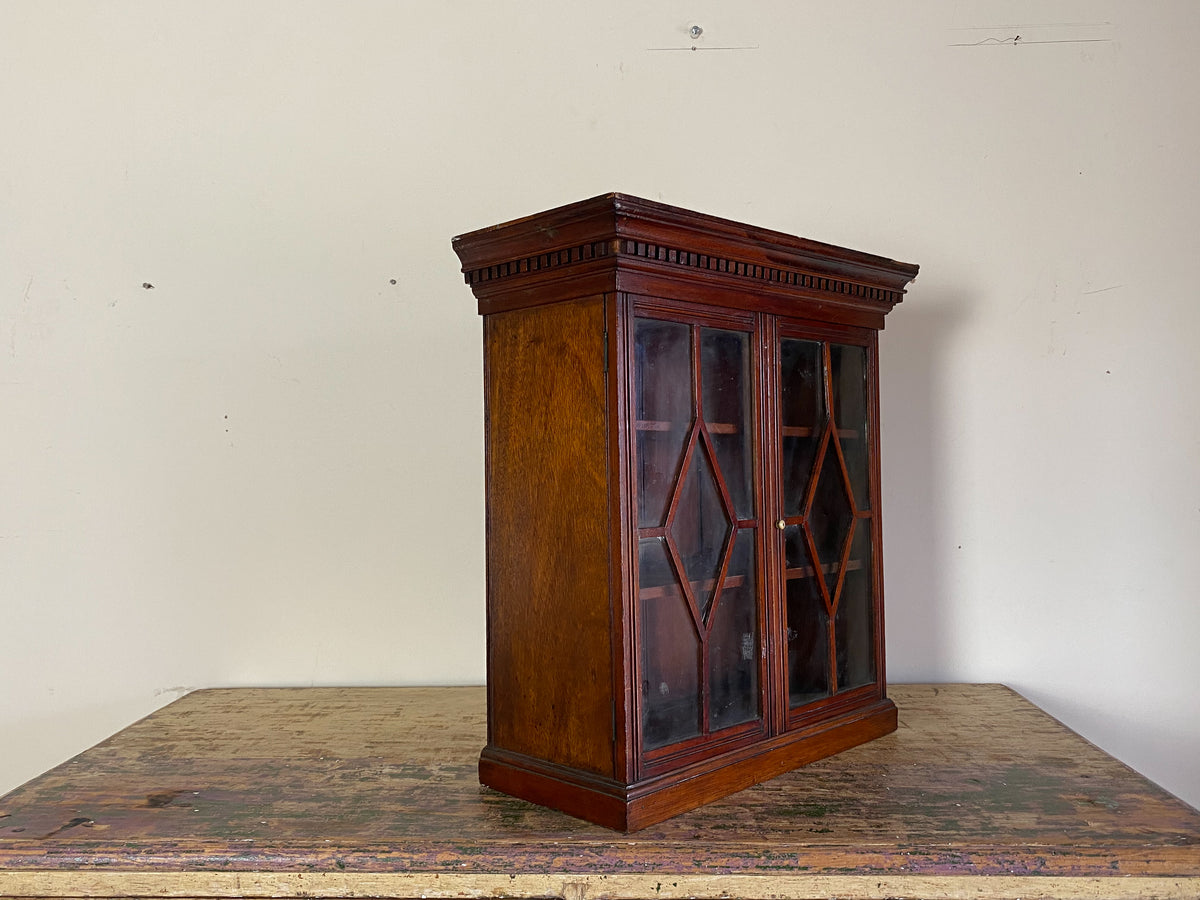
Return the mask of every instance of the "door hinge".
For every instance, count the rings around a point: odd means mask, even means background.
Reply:
[[[606,376],[609,369],[609,356],[608,331],[603,331],[603,371]]]

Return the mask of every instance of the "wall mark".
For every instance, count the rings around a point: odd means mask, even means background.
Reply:
[[[1064,23],[1032,23],[1007,25],[969,26],[950,28],[950,32],[993,32],[980,39],[970,41],[964,33],[963,39],[949,43],[949,47],[982,47],[1068,44],[1112,43],[1112,22],[1068,22]]]
[[[695,45],[676,47],[655,47],[647,48],[647,52],[668,51],[729,51],[752,50],[761,49],[757,43],[752,45],[732,46],[699,46]]]

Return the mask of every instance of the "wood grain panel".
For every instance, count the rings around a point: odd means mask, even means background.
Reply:
[[[609,540],[604,297],[592,297],[536,309],[522,309],[490,316],[484,321],[487,419],[489,682],[492,716],[491,743],[496,747],[602,775],[613,775],[612,647],[609,590]]]

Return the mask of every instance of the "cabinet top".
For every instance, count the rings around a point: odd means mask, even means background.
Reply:
[[[480,301],[480,313],[562,299],[583,290],[638,290],[661,286],[663,280],[722,286],[784,298],[788,295],[873,310],[880,317],[903,298],[905,285],[918,275],[918,266],[624,194],[610,193],[460,235],[452,240],[466,281]],[[553,283],[559,288],[548,296],[543,290]],[[586,280],[572,287],[562,282]]]

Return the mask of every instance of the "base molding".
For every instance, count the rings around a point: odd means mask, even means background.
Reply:
[[[897,726],[897,709],[891,700],[884,698],[810,726],[734,749],[692,765],[630,784],[557,765],[489,745],[482,751],[479,761],[480,784],[621,832],[635,831],[894,731]]]

